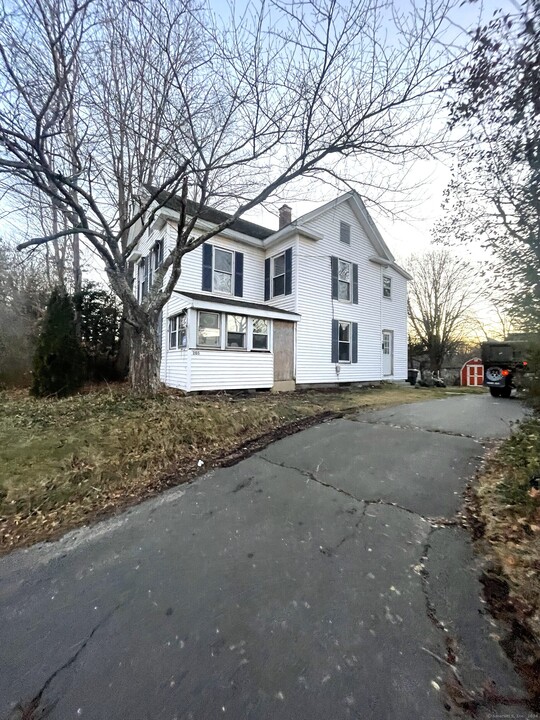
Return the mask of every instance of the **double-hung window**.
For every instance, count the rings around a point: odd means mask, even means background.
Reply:
[[[342,301],[351,302],[351,263],[340,259],[338,262],[338,299]]]
[[[236,349],[246,349],[247,329],[247,319],[245,316],[231,315],[227,315],[227,330],[226,347]]]
[[[227,294],[231,295],[233,291],[233,252],[214,247],[213,280],[213,291],[219,293]]]
[[[272,297],[280,296],[285,294],[285,272],[286,268],[285,253],[282,253],[272,258]]]
[[[391,298],[391,277],[385,276],[383,276],[383,297],[387,298]]]
[[[169,318],[169,349],[179,349],[187,347],[187,317],[185,313]]]
[[[262,318],[253,318],[252,333],[252,346],[253,350],[268,350],[269,326],[269,321]]]
[[[339,322],[338,337],[338,352],[339,362],[351,362],[351,323],[341,321]]]
[[[200,347],[215,348],[221,348],[221,333],[220,314],[212,312],[198,311],[197,345]]]

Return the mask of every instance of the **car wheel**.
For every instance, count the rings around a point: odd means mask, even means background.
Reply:
[[[506,398],[510,398],[512,388],[509,386],[505,386],[507,387],[501,388],[501,397]]]
[[[497,388],[491,387],[488,389],[490,390],[490,394],[494,397],[500,397],[501,395],[501,388]]]

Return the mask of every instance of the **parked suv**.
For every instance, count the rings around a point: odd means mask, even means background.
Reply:
[[[512,388],[522,385],[522,379],[528,365],[525,355],[527,347],[527,343],[518,341],[508,342],[501,342],[491,341],[482,344],[481,348],[484,371],[484,385],[488,386],[492,396],[510,398]]]

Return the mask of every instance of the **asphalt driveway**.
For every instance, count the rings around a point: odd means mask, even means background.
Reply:
[[[515,717],[534,717],[514,704],[525,692],[496,640],[498,629],[481,603],[477,565],[466,532],[454,522],[466,481],[472,476],[489,442],[508,433],[512,422],[522,417],[520,403],[483,396],[458,396],[374,412],[317,426],[278,442],[234,467],[218,470],[95,527],[73,533],[56,543],[14,553],[0,561],[0,718],[121,720],[166,719],[339,720],[343,718],[424,720],[462,716],[467,700],[478,698],[487,685],[507,702],[480,707],[480,718],[515,711]]]

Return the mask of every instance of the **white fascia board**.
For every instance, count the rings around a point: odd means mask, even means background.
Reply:
[[[263,249],[263,240],[252,237],[228,228],[220,231],[215,236],[220,236],[248,245]],[[155,226],[159,230],[168,222],[178,223],[179,217],[179,213],[163,206],[156,214]],[[214,229],[216,225],[198,218],[195,224],[195,229],[199,231],[203,234]]]
[[[277,309],[271,308],[266,309],[250,308],[242,306],[236,306],[232,304],[209,300],[208,301],[196,300],[184,296],[189,303],[187,307],[200,310],[204,310],[255,317],[284,320],[294,322],[300,321],[301,315],[283,312]]]
[[[391,266],[396,272],[407,280],[412,282],[413,278],[406,270],[405,270],[399,265],[395,262],[391,264]]]
[[[370,262],[377,264],[385,268],[391,268],[403,277],[409,281],[413,279],[411,275],[408,273],[395,262],[382,257],[377,256],[373,256],[369,258]]]
[[[300,225],[298,225],[296,221],[291,223],[267,238],[263,242],[264,248],[266,249],[290,237],[290,236],[299,235],[311,240],[316,241],[322,240],[323,236],[317,233],[315,233]]]

